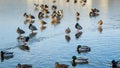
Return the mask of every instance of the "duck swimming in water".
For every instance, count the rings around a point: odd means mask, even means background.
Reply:
[[[80,57],[73,56],[72,59],[72,63],[79,64],[88,64],[88,58]]]
[[[13,58],[13,52],[3,51],[0,52],[1,58],[0,56],[1,60]]]
[[[18,64],[16,68],[32,68],[32,65],[30,64]]]
[[[59,62],[56,62],[55,64],[55,68],[69,68],[69,65],[63,64],[59,64]]]
[[[83,46],[79,45],[77,47],[77,51],[82,52],[87,52],[91,51],[91,48],[87,46]]]
[[[113,60],[111,61],[112,65],[112,68],[120,68],[120,60],[117,61]]]

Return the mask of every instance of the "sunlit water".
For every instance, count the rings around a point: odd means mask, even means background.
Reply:
[[[59,62],[61,63],[68,64],[70,68],[110,68],[110,63],[112,59],[118,60],[120,55],[120,12],[120,7],[119,9],[120,4],[120,0],[88,0],[85,6],[82,6],[79,2],[75,4],[74,5],[73,0],[72,0],[68,3],[65,2],[65,0],[57,0],[57,2],[52,4],[52,0],[0,0],[0,50],[5,50],[9,51],[14,52],[14,57],[10,59],[0,62],[0,68],[15,68],[18,63],[25,64],[32,64],[34,68],[54,68],[54,66],[55,62]],[[35,11],[34,8],[34,3],[44,4],[48,4],[49,5],[49,9],[51,12],[51,5],[55,4],[56,5],[58,6],[58,9],[63,9],[64,15],[63,20],[62,18],[61,23],[55,26],[50,23],[50,19],[43,19],[47,22],[46,29],[44,30],[40,30],[40,25],[39,20],[37,17],[37,15],[39,11]],[[19,44],[16,38],[17,38],[18,34],[16,32],[17,28],[19,27],[25,30],[25,32],[24,36],[28,35],[32,32],[28,29],[28,24],[24,25],[24,18],[23,16],[24,12],[35,15],[36,19],[34,25],[38,28],[37,33],[37,35],[29,41],[27,45],[30,47],[30,51],[24,51],[19,48],[18,49]],[[77,66],[73,67],[71,64],[71,57],[75,55],[76,56],[80,56],[89,58],[89,64],[83,64],[85,65],[78,64]],[[76,22],[75,15],[76,11],[80,12],[80,18],[79,22],[82,27],[83,27],[82,32],[83,32],[79,39],[76,39],[75,35],[77,31],[74,26]],[[91,47],[91,51],[87,53],[83,53],[79,54],[77,53],[76,48],[78,44],[83,45],[85,45]],[[100,10],[100,16],[94,18],[90,18],[88,15],[91,8],[96,8]],[[65,30],[69,26],[71,30],[70,36],[71,38],[69,42],[66,41],[65,36],[66,35]],[[98,30],[98,26],[97,22],[101,19],[102,19],[104,23],[102,27],[103,30],[101,34]]]

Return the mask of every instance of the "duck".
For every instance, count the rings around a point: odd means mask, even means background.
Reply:
[[[32,68],[32,65],[30,64],[18,64],[16,68]]]
[[[35,7],[39,7],[39,4],[35,3],[34,4]]]
[[[21,37],[21,34],[24,34],[26,32],[18,27],[17,30],[18,35],[19,33],[19,37]]]
[[[57,2],[55,1],[57,0],[53,0],[53,3]]]
[[[26,12],[22,15],[25,17],[25,20],[28,20],[29,16]]]
[[[29,26],[29,28],[32,32],[33,34],[33,31],[37,30],[36,26],[32,25],[31,23]]]
[[[45,14],[49,14],[50,12],[46,9],[44,9],[44,12]]]
[[[24,44],[25,46],[28,41],[29,41],[30,37],[28,36],[26,36],[22,38],[21,39]]]
[[[69,0],[66,0],[66,2],[69,2]]]
[[[28,36],[23,36],[21,37],[16,38],[19,40],[17,41],[20,41],[24,43],[25,46],[28,41],[29,41],[30,37]]]
[[[48,5],[46,4],[43,5],[45,6],[43,7],[48,8]]]
[[[45,13],[44,18],[49,18],[49,16],[50,15],[46,14]]]
[[[35,18],[35,16],[34,16],[30,14],[29,13],[29,17],[30,21],[34,20]]]
[[[75,27],[77,30],[81,30],[82,29],[82,25],[81,27],[78,22],[77,24],[76,22]]]
[[[40,19],[44,18],[44,13],[43,12],[39,12],[38,17]]]
[[[98,23],[99,26],[102,26],[103,22],[102,20],[99,20]]]
[[[83,46],[79,45],[77,47],[77,51],[82,52],[87,52],[91,51],[91,48],[87,46]]]
[[[94,12],[100,12],[98,9],[94,8],[94,10],[93,8]]]
[[[48,23],[44,22],[46,21],[41,20],[40,19],[40,23],[42,26]]]
[[[49,10],[45,8],[44,10],[43,8],[43,13],[45,14],[41,15],[45,18],[49,18],[49,15],[47,15],[51,12],[47,11]]]
[[[63,64],[61,64],[58,62],[55,63],[55,68],[69,68],[69,65]]]
[[[39,4],[35,3],[34,4],[34,8],[35,10],[39,10]]]
[[[52,5],[52,10],[56,10],[57,8],[57,6],[56,5]]]
[[[77,3],[77,0],[74,0],[74,3]]]
[[[71,31],[69,27],[65,30],[65,31],[68,35]]]
[[[113,60],[111,61],[112,65],[112,68],[120,68],[120,60],[117,61]]]
[[[72,59],[72,63],[81,64],[88,64],[88,58],[80,57],[73,56]]]
[[[0,56],[1,54],[1,59],[8,59],[13,57],[13,52],[3,51],[1,51]]]
[[[60,22],[60,20],[55,16],[54,18],[53,16],[51,23],[55,25],[59,24]]]
[[[85,3],[88,1],[86,0],[81,0],[80,3],[83,3],[81,2]]]
[[[63,17],[63,10],[58,10],[58,15],[62,17]]]
[[[78,12],[76,12],[76,16],[79,16],[81,14]]]

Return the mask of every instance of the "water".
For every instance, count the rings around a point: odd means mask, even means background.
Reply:
[[[33,65],[33,68],[54,68],[54,65],[56,61],[61,63],[68,64],[70,68],[106,68],[110,68],[109,62],[110,63],[112,59],[118,60],[120,55],[120,45],[119,47],[120,43],[119,44],[120,39],[119,34],[120,36],[120,13],[119,15],[120,10],[119,6],[120,0],[88,0],[85,6],[81,6],[80,2],[75,4],[74,5],[73,0],[68,3],[67,3],[63,0],[57,0],[57,2],[52,4],[52,0],[4,0],[0,0],[0,50],[5,50],[14,52],[14,57],[9,59],[2,62],[0,62],[0,68],[15,68],[18,63],[24,64],[24,63]],[[50,19],[43,19],[47,22],[46,29],[44,30],[40,30],[40,25],[39,20],[37,17],[38,11],[34,11],[34,3],[38,3],[40,4],[42,3],[47,4],[50,6],[54,4],[58,6],[58,9],[63,9],[64,15],[63,20],[62,18],[61,23],[55,26],[50,24]],[[25,32],[24,36],[28,35],[32,32],[28,29],[28,24],[24,25],[24,18],[23,16],[24,12],[30,13],[34,15],[36,17],[34,25],[38,28],[37,33],[37,35],[29,41],[27,45],[29,46],[30,50],[28,51],[24,51],[19,48],[19,44],[16,39],[18,35],[15,30],[19,27],[25,30]],[[86,57],[89,58],[89,64],[80,65],[79,63],[76,67],[71,66],[71,58],[73,55]],[[76,11],[80,12],[80,18],[79,22],[82,27],[83,27],[82,34],[79,39],[75,39],[75,33],[76,35],[77,31],[74,27],[74,26],[76,22],[75,15]],[[78,54],[76,50],[77,45],[80,45],[86,45],[90,47],[91,47],[91,52]],[[90,18],[88,15],[91,8],[96,8],[100,10],[100,16],[99,16],[95,18]],[[65,30],[69,26],[71,30],[70,37],[71,38],[69,42],[66,41],[65,36],[66,35]],[[102,19],[104,23],[102,27],[103,30],[102,33],[99,32],[97,22],[101,19]],[[49,6],[49,10],[51,11],[51,9]]]

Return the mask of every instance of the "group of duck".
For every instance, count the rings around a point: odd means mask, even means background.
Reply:
[[[99,16],[99,10],[95,8],[92,8],[89,14],[90,17],[94,17]]]
[[[83,2],[84,6],[87,1],[88,0],[86,0],[81,0],[78,2],[82,3]],[[79,0],[74,0],[74,3],[77,3],[78,1]],[[66,0],[66,2],[70,2],[70,0]]]
[[[82,30],[82,26],[78,23],[80,14],[79,12],[76,12],[76,19],[77,23],[75,25],[75,29],[77,30],[77,34],[76,32],[75,36],[77,40],[82,34],[82,31],[79,30]],[[65,36],[66,40],[69,42],[71,38],[70,38],[69,34],[71,33],[71,30],[68,26],[65,31],[66,35]]]
[[[87,64],[88,62],[88,58],[80,57],[73,56],[72,59],[72,65],[75,66],[77,65],[75,64]],[[77,47],[77,51],[78,53],[87,52],[91,51],[91,48],[87,46],[83,46],[79,45]],[[76,22],[75,28],[77,29],[78,33],[82,33],[83,32],[78,30],[82,30],[82,26],[78,24],[80,23],[78,23],[80,14],[79,12],[76,12],[76,18],[77,24]]]
[[[75,66],[77,65],[75,64],[88,64],[89,62],[88,63],[88,58],[82,57],[80,57],[72,56],[72,65]],[[77,52],[79,53],[90,52],[91,50],[91,48],[87,46],[78,45],[77,48]]]
[[[49,6],[45,4],[41,4],[41,5],[34,3],[35,8],[39,8],[40,5],[40,12],[38,14],[38,19],[40,20],[41,28],[43,29],[45,28],[45,24],[48,24],[43,20],[41,19],[45,18],[49,18],[50,16],[51,20],[51,23],[56,25],[56,24],[60,23],[60,21],[63,17],[63,10],[58,10],[57,12],[57,7],[56,5],[52,5],[52,14],[49,16],[50,11],[48,9]],[[29,27],[28,25],[29,30],[31,30],[31,34],[27,36],[21,36],[26,33],[25,32],[25,31],[19,27],[17,29],[17,33],[20,35],[17,37],[18,41],[19,41],[23,43],[23,46],[26,46],[28,41],[38,33],[34,32],[34,31],[38,30],[36,26],[32,24],[35,22],[35,16],[34,16],[30,14],[24,13],[23,15],[25,19],[25,23],[29,23]],[[77,64],[85,64],[89,63],[88,60],[88,58],[80,57],[73,56],[72,59],[72,63],[74,67]],[[76,37],[79,37],[82,33],[82,31],[79,31],[83,29],[81,25],[78,22],[80,18],[79,19],[80,13],[78,12],[76,12],[76,19],[77,23],[75,25],[76,30],[77,28],[77,32]],[[87,52],[91,51],[91,48],[87,46],[84,46],[78,45],[77,49],[78,53]],[[1,57],[2,59],[6,57],[13,57],[13,52],[1,51]],[[95,8],[90,10],[92,11],[89,14],[90,17],[95,17],[99,15],[99,13],[98,15],[99,10]],[[55,68],[69,68],[69,65],[63,64],[61,64],[58,62],[55,63]],[[19,64],[18,63],[17,68],[32,68],[32,65],[30,64]],[[65,33],[67,34],[66,37],[68,39],[70,39],[69,35],[71,32],[70,28],[68,28],[70,27],[66,28]],[[99,29],[101,29],[103,22],[104,21],[100,20],[98,21]],[[114,61],[112,61],[113,65],[114,66],[120,65],[119,64],[119,63]],[[83,3],[82,2],[86,3],[87,0],[82,0],[79,2]],[[77,0],[74,0],[74,3],[77,3]],[[71,0],[66,0],[66,2],[68,2]],[[53,2],[56,2],[56,0],[53,0]],[[26,48],[29,50],[29,49],[27,46]]]
[[[73,56],[72,59],[72,65],[75,66],[77,65],[75,64],[88,64],[89,63],[88,58],[83,57],[79,57]],[[83,29],[82,27],[78,22],[80,18],[79,19],[80,13],[78,12],[76,12],[76,19],[77,23],[75,24],[75,28],[76,28],[78,33],[80,34],[79,37],[82,33],[82,31],[79,31]],[[91,48],[87,46],[84,46],[78,45],[77,50],[78,53],[89,52],[91,51]],[[95,8],[96,9],[91,9],[91,12],[88,14],[92,17],[94,17],[100,15],[98,14],[99,10]],[[69,68],[69,65],[63,64],[59,64],[57,61],[55,64],[55,68],[61,68],[59,67],[65,68]],[[69,35],[71,32],[70,28],[68,27],[65,31],[67,35],[65,36],[68,40],[69,43],[70,39]],[[101,20],[98,21],[98,25],[99,27],[98,29],[101,33],[102,29],[103,21]],[[77,3],[77,0],[74,0],[74,3]],[[82,0],[85,2],[86,2],[86,0]],[[69,2],[69,0],[66,1]],[[77,36],[77,35],[76,34],[76,36]]]

